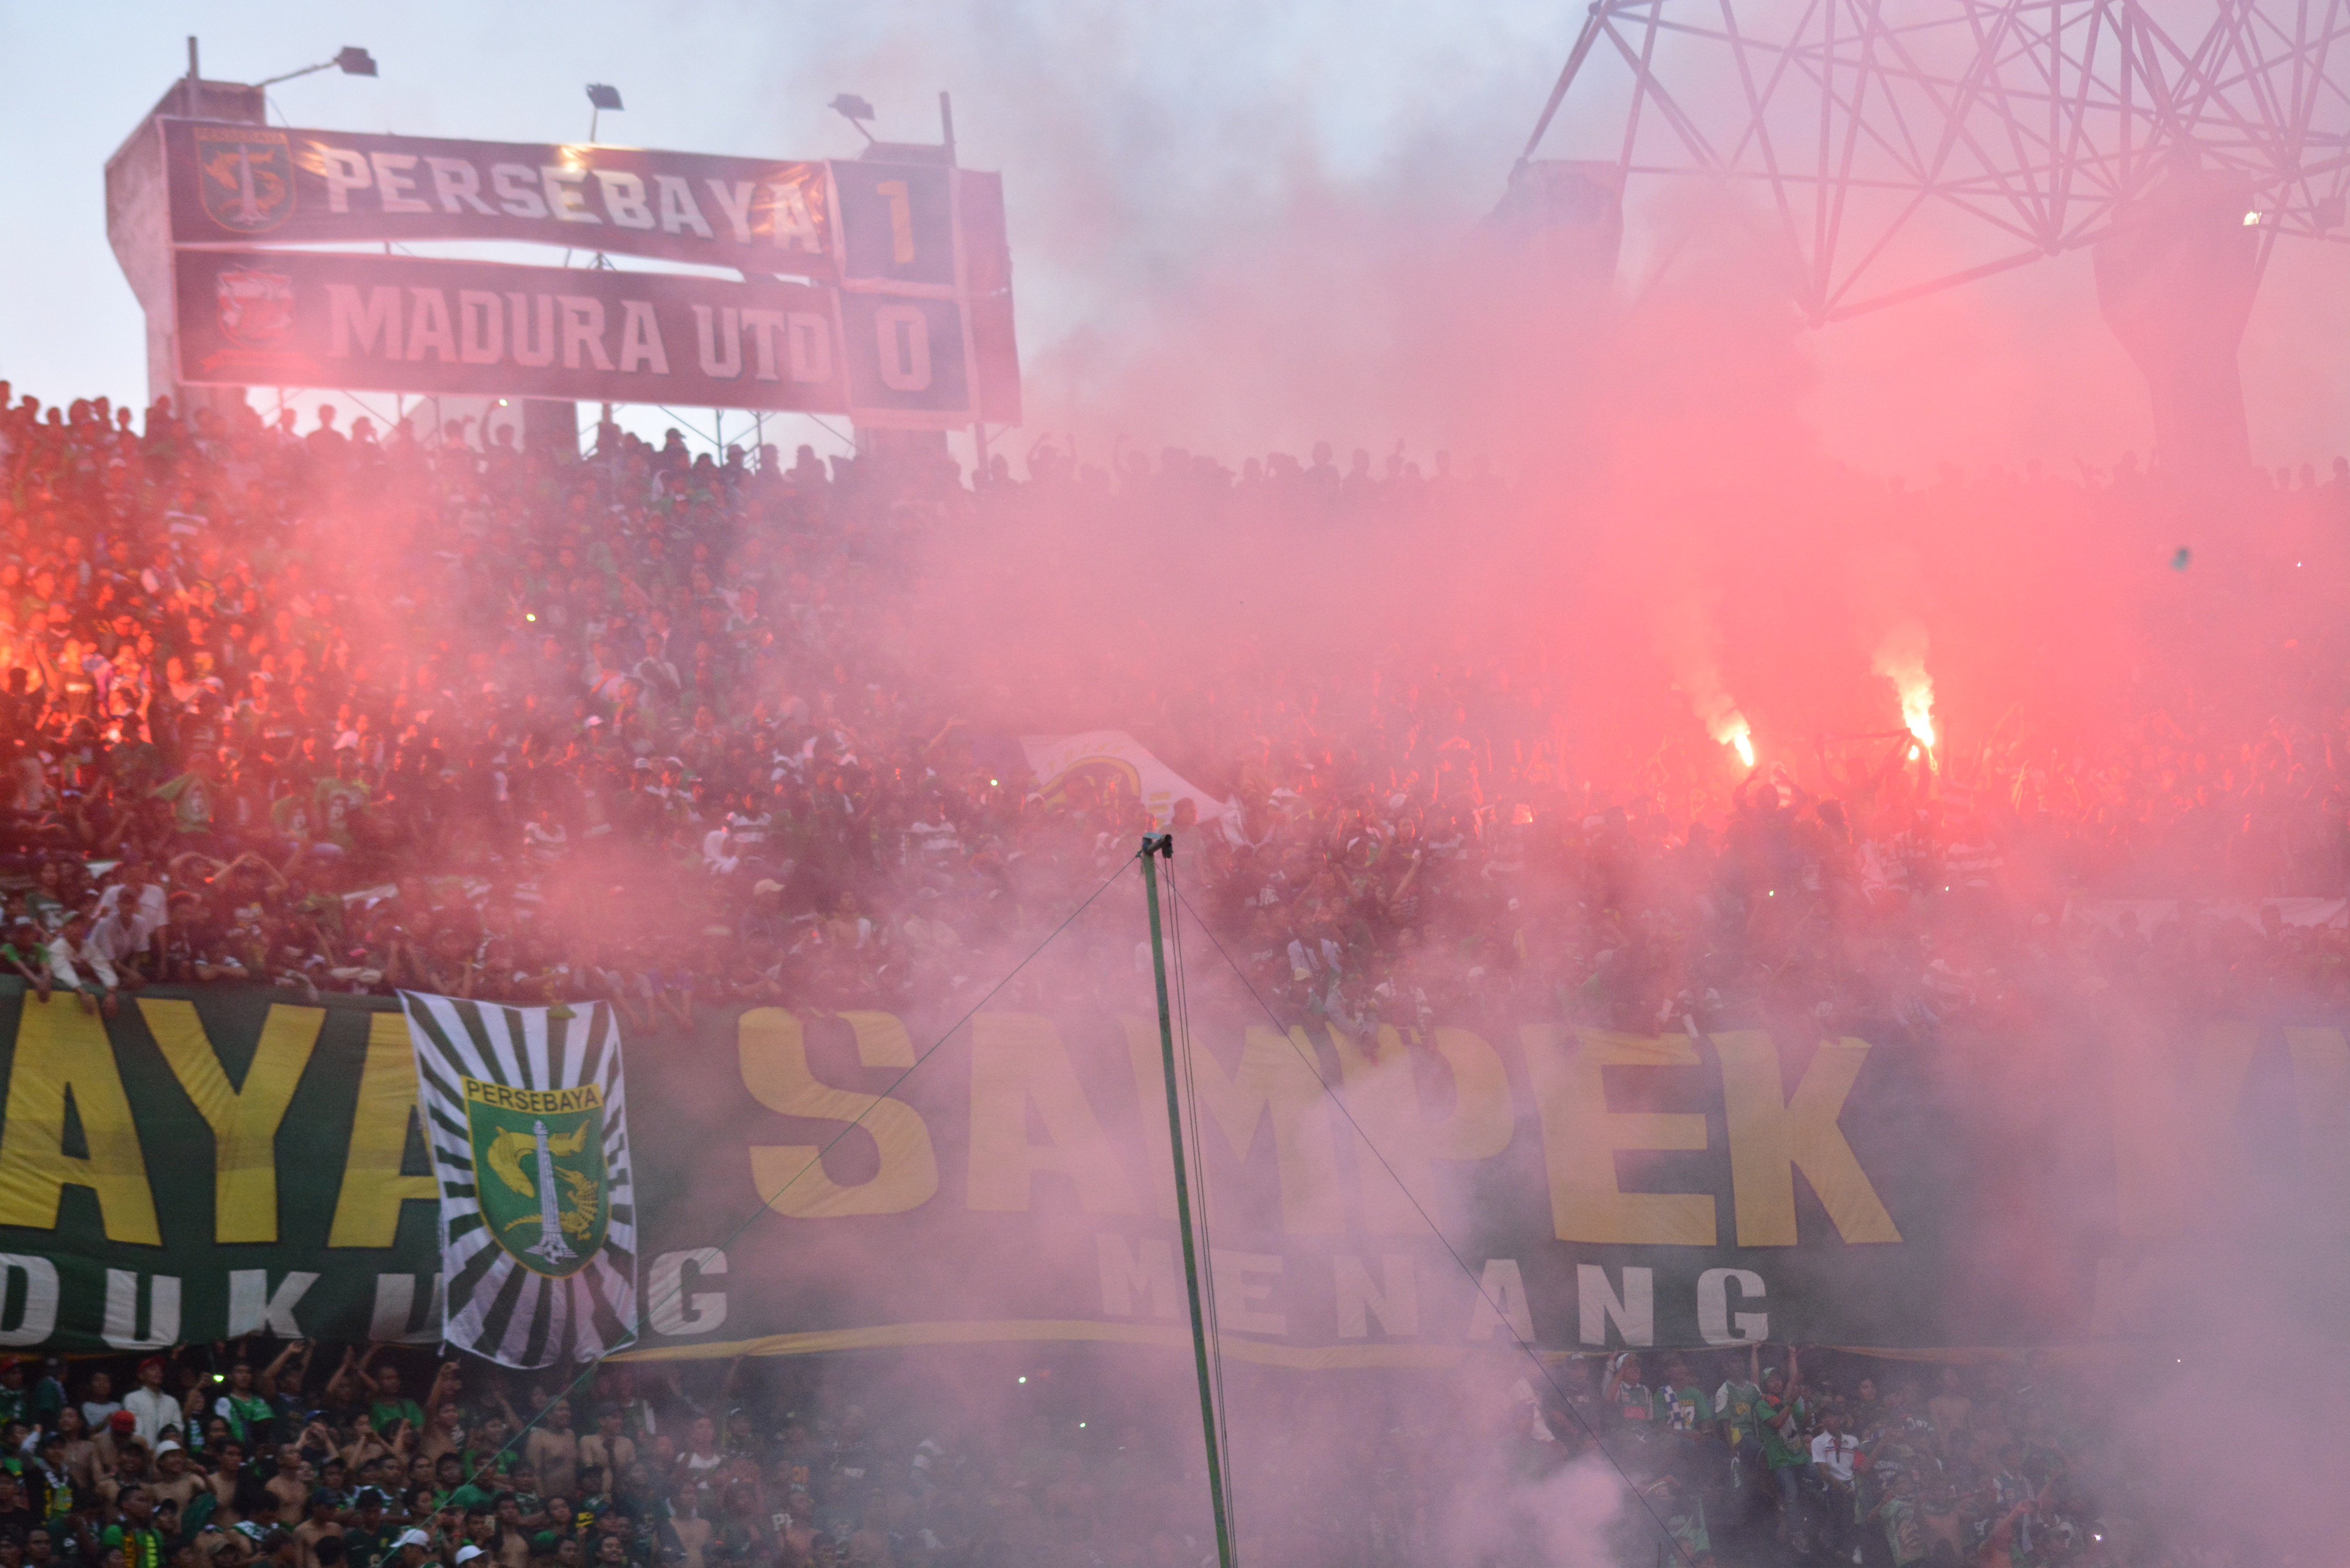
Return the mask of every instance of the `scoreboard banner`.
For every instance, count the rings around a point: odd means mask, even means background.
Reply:
[[[685,275],[298,251],[180,249],[174,258],[179,377],[187,383],[539,398],[847,415],[874,425],[967,424],[974,410],[962,308],[954,297],[851,294],[806,283],[773,279],[739,283]]]
[[[1000,246],[1003,228],[1000,182],[941,163],[757,160],[592,145],[510,144],[170,119],[162,121],[172,244],[182,248],[499,239],[818,279],[857,289],[953,296],[962,287],[962,233]],[[993,257],[972,257],[981,273],[992,270]]]
[[[778,274],[835,278],[840,271],[827,165],[819,161],[770,161],[585,145],[503,143],[168,119],[162,123],[172,244],[180,247],[505,239]],[[908,187],[908,243],[919,252],[951,255],[951,220],[943,203],[916,209]]]
[[[758,160],[593,145],[511,143],[339,132],[167,118],[156,122],[177,323],[172,358],[186,383],[470,394],[841,414],[877,427],[946,429],[974,421],[1017,425],[1023,417],[1001,179],[940,161]],[[593,268],[524,269],[486,263],[322,253],[303,246],[489,240],[560,246],[569,255],[629,255],[737,270],[743,282]]]
[[[2110,1343],[2340,1344],[2350,1262],[2350,1051],[2338,1015],[2197,1021],[2080,1008],[1981,1033],[1828,1037],[1795,1025],[1627,1035],[1553,1021],[1347,1033],[1225,1018],[1200,1024],[1191,1070],[1227,1357],[1291,1367],[1451,1366],[1525,1339],[1551,1352],[1793,1342],[1896,1351]],[[701,1357],[1014,1340],[1181,1347],[1184,1314],[1156,1030],[1141,982],[1111,1011],[1076,996],[1038,1012],[702,1008],[691,1026],[634,1033],[625,1150],[642,1320],[631,1357]],[[109,1021],[0,981],[0,1345],[118,1352],[244,1335],[433,1343],[481,1293],[442,1265],[431,1140],[470,1137],[422,1094],[408,1023],[388,999],[301,1001],[254,988],[147,990]],[[603,1221],[579,1114],[543,1117],[580,1252]],[[549,1199],[520,1179],[501,1210],[521,1243],[546,1235]],[[479,1006],[484,1037],[528,1036],[530,1010]],[[521,1148],[523,1124],[473,1130]]]

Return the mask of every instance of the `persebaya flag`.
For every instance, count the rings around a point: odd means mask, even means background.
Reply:
[[[450,1345],[508,1366],[536,1369],[565,1358],[590,1360],[634,1339],[636,1329],[636,1242],[619,1038],[609,1008],[519,1008],[403,992],[440,1202],[441,1242],[446,1285],[444,1335]]]

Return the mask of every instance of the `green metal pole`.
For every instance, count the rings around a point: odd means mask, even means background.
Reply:
[[[1202,1418],[1208,1473],[1220,1568],[1234,1568],[1204,1316],[1184,1152],[1181,1115],[1166,962],[1163,943],[1156,859],[1162,855],[1172,859],[1171,834],[1146,835],[1140,857],[1146,888],[1176,1200]]]

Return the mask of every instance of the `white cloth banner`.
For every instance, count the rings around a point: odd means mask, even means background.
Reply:
[[[608,1004],[525,1008],[402,992],[419,1077],[419,1105],[439,1189],[446,1343],[503,1365],[526,1369],[595,1359],[632,1341],[637,1332],[637,1241],[619,1035]]]
[[[2140,933],[2150,935],[2156,928],[2192,914],[2262,929],[2267,908],[2275,908],[2286,928],[2325,928],[2350,924],[2350,903],[2340,898],[2311,896],[2282,896],[2262,899],[2223,899],[2184,902],[2175,899],[2074,900],[2067,904],[2065,919],[2085,920],[2111,932],[2119,932],[2124,914],[2135,915]]]
[[[1177,802],[1191,799],[1201,823],[1211,822],[1234,809],[1232,804],[1217,798],[1181,777],[1123,731],[1097,731],[1060,737],[1022,737],[1020,742],[1040,794],[1051,795],[1075,775],[1100,773],[1139,798],[1159,828],[1170,826]]]

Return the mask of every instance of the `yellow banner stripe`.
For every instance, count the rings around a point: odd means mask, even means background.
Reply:
[[[1191,1336],[1181,1326],[1066,1320],[1019,1320],[1012,1321],[926,1322],[778,1334],[730,1342],[631,1349],[608,1357],[614,1361],[673,1361],[722,1357],[812,1355],[843,1351],[964,1344],[1067,1342],[1123,1344],[1188,1349]],[[1469,1347],[1388,1342],[1318,1346],[1298,1346],[1225,1336],[1221,1342],[1222,1355],[1232,1360],[1300,1370],[1320,1370],[1370,1367],[1451,1368],[1463,1365]]]
[[[613,1362],[664,1362],[736,1357],[816,1355],[850,1351],[988,1343],[1102,1343],[1189,1350],[1191,1334],[1179,1325],[1093,1322],[1083,1320],[1000,1320],[961,1322],[924,1322],[777,1334],[741,1340],[629,1349],[606,1357]],[[1499,1341],[1489,1346],[1428,1345],[1388,1341],[1306,1347],[1227,1336],[1219,1345],[1227,1359],[1287,1369],[1310,1371],[1384,1368],[1449,1370],[1466,1365],[1472,1352],[1514,1358],[1524,1353]],[[2125,1347],[2085,1345],[2031,1350],[2000,1347],[1918,1348],[1841,1345],[1825,1347],[1844,1353],[1925,1363],[2022,1363],[2035,1354],[2061,1365],[2097,1365],[2120,1359]],[[1614,1354],[1613,1348],[1537,1352],[1545,1366]]]

